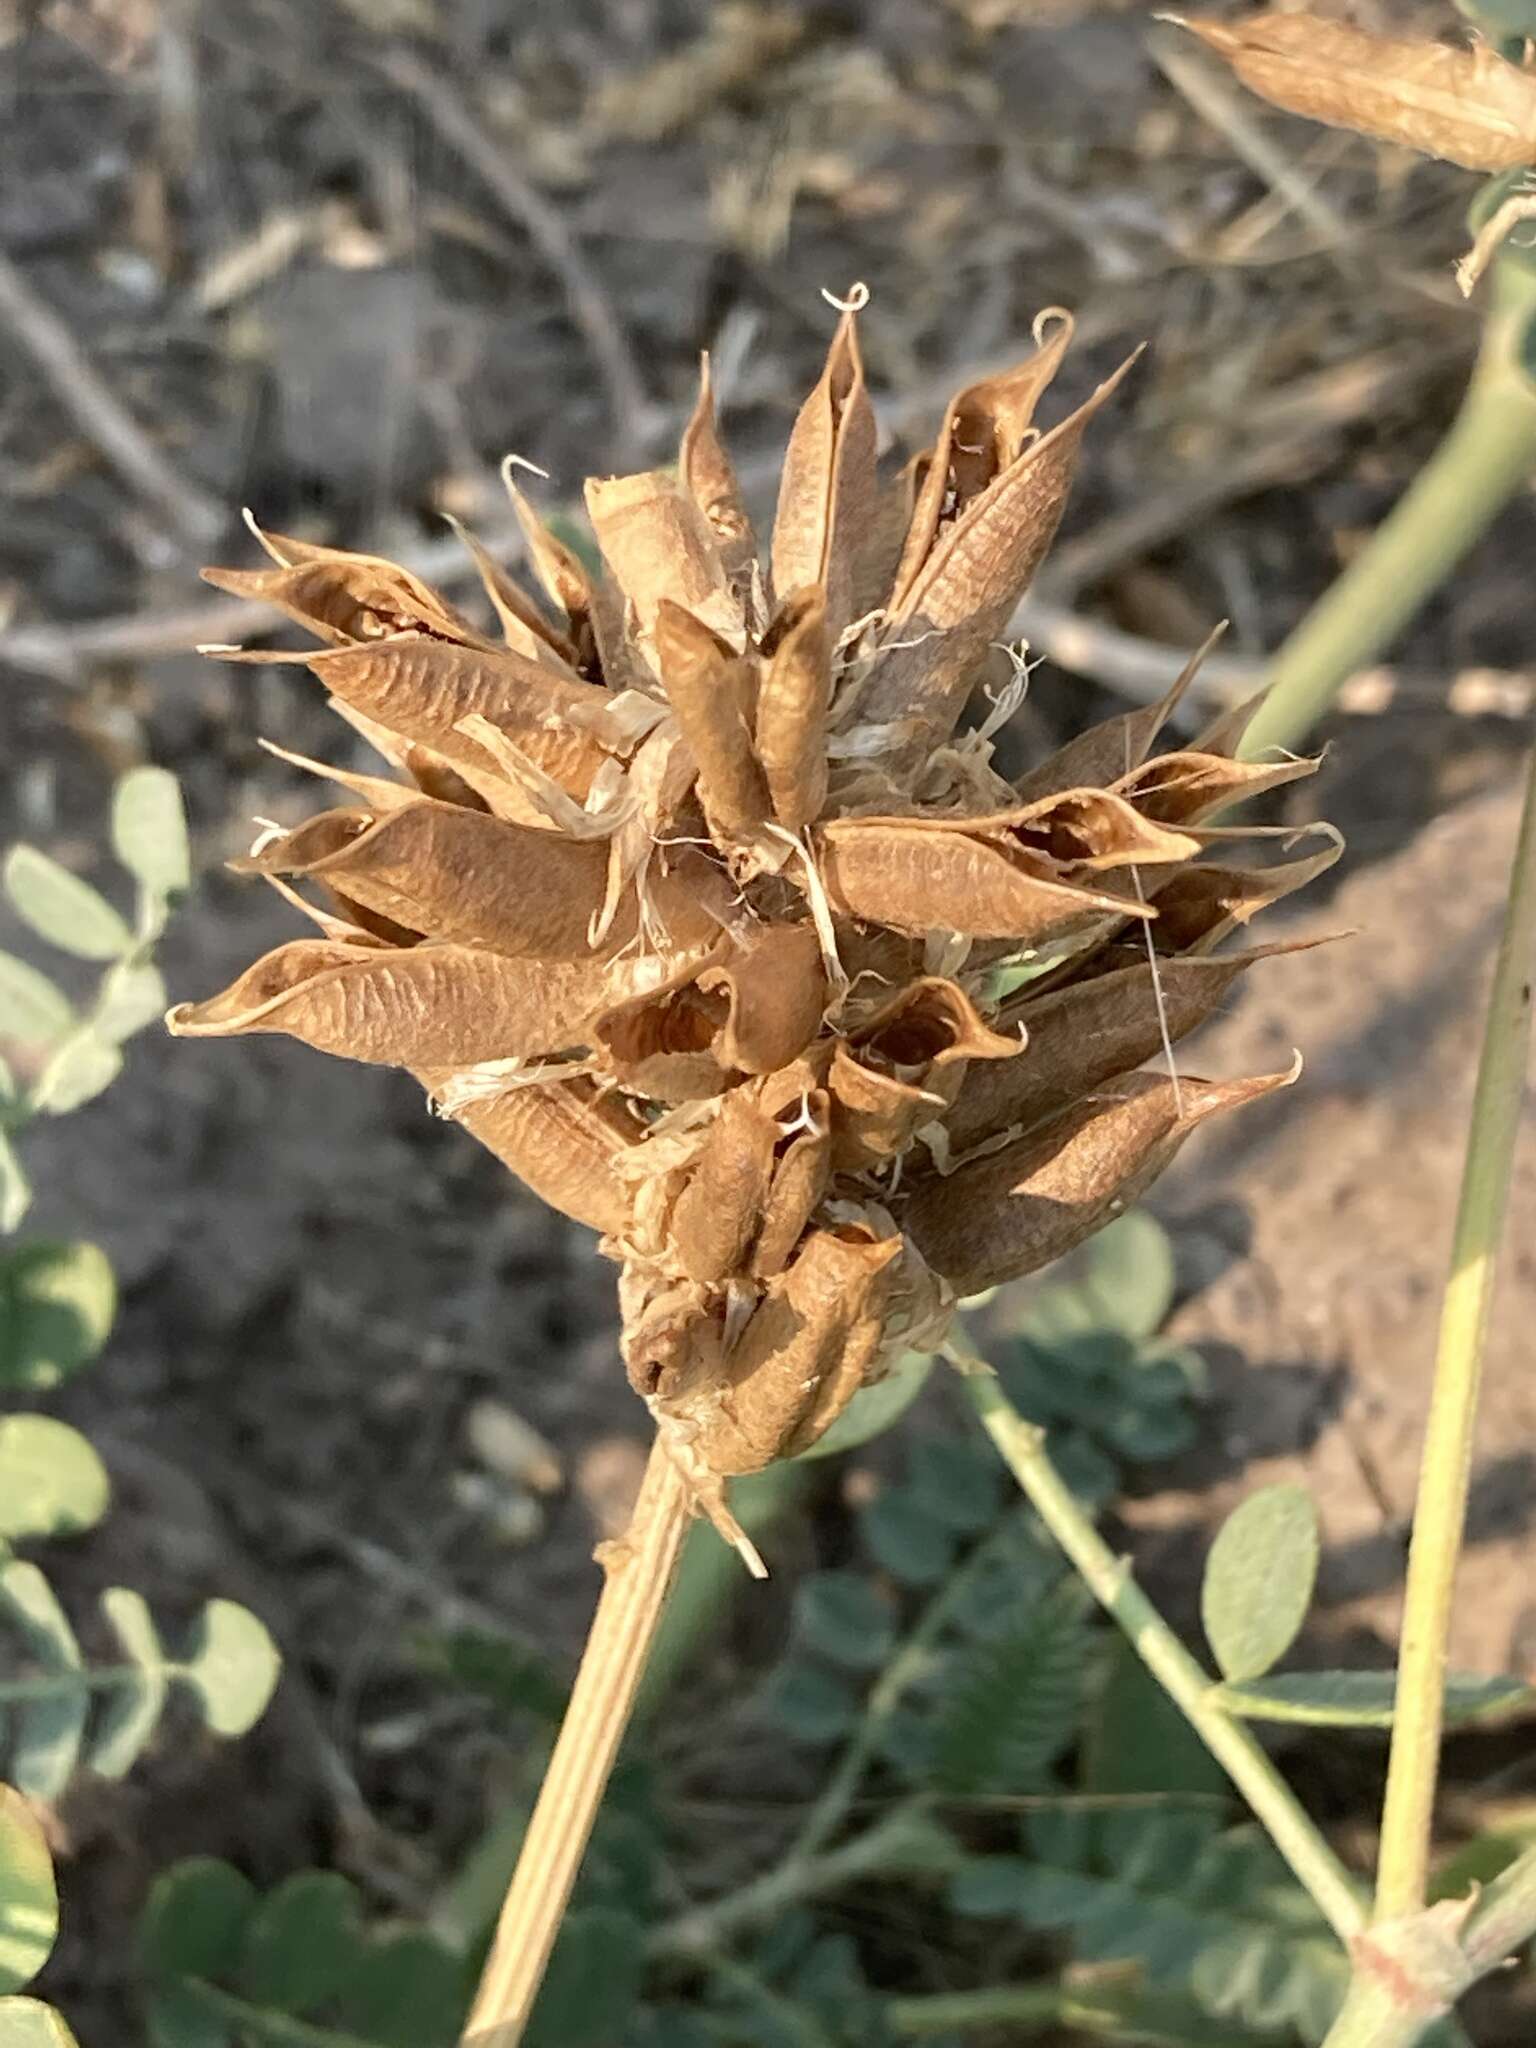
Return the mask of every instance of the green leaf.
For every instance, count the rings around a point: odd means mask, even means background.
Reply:
[[[76,2039],[63,2017],[52,2007],[32,1998],[0,1998],[0,2048],[77,2048]]]
[[[1052,1764],[1077,1737],[1091,1637],[1086,1622],[1086,1596],[1070,1581],[1051,1594],[1018,1626],[969,1650],[948,1670],[934,1738],[934,1778],[940,1790],[953,1794],[1020,1793],[1040,1788]]]
[[[309,1871],[287,1878],[263,1899],[245,1925],[237,1982],[240,1992],[254,2002],[297,2016],[318,2008],[358,1971],[363,1953],[360,1908],[353,1886],[336,1872]]]
[[[42,1968],[53,1948],[58,1926],[58,1902],[51,1858],[42,1828],[23,1796],[9,1785],[0,1785],[0,1992],[18,1991],[28,1985]]]
[[[888,1659],[895,1641],[892,1607],[867,1576],[853,1570],[830,1570],[808,1574],[797,1589],[795,1599],[795,1628],[799,1640],[833,1662],[855,1670],[879,1669]]]
[[[644,1971],[644,1934],[637,1920],[616,1911],[596,1907],[571,1913],[562,1928],[525,2037],[525,2048],[609,2048],[638,1998]]]
[[[546,1660],[516,1641],[481,1630],[467,1628],[421,1638],[420,1647],[423,1665],[450,1684],[479,1695],[505,1711],[531,1713],[545,1722],[559,1724],[569,1692]]]
[[[36,1108],[50,1115],[66,1115],[94,1099],[116,1080],[122,1069],[122,1056],[117,1046],[90,1030],[74,1033],[56,1048],[34,1087],[32,1099]]]
[[[1116,1631],[1109,1648],[1109,1667],[1090,1712],[1085,1735],[1081,1780],[1083,1791],[1102,1796],[1193,1794],[1217,1797],[1228,1793],[1228,1780],[1178,1708],[1148,1672],[1130,1642]]]
[[[179,1983],[153,1989],[145,2003],[150,2048],[254,2048],[254,2043],[237,2043],[226,2017],[212,2010],[199,1984]]]
[[[1340,2003],[1349,1963],[1312,1903],[1289,1876],[1266,1837],[1248,1826],[1217,1833],[1212,1815],[1155,1809],[1090,1809],[1037,1808],[1025,1817],[1026,1855],[974,1859],[954,1878],[950,1902],[958,1913],[1014,1919],[1027,1927],[1067,1934],[1080,1963],[1137,1963],[1148,1986],[1190,1993],[1210,2012],[1265,2029],[1294,2027],[1310,2040],[1320,2041]]]
[[[1173,1249],[1168,1235],[1148,1212],[1133,1209],[1101,1231],[1089,1246],[1086,1290],[1110,1326],[1135,1339],[1154,1336],[1168,1315],[1174,1295],[1175,1277]]]
[[[93,1243],[38,1241],[22,1246],[0,1262],[0,1387],[34,1392],[55,1388],[98,1354],[108,1339],[116,1313],[115,1275],[105,1254]]]
[[[167,994],[161,973],[152,964],[140,962],[136,964],[122,963],[105,976],[94,1022],[97,1035],[115,1045],[119,1045],[142,1028],[161,1019],[167,1008]]]
[[[862,1510],[859,1519],[862,1540],[876,1562],[903,1582],[919,1587],[935,1584],[947,1573],[954,1555],[955,1535],[906,1488],[896,1487],[882,1494]]]
[[[190,880],[190,855],[184,810],[176,777],[162,769],[146,765],[130,771],[120,779],[114,792],[111,827],[113,847],[119,860],[153,897],[161,901],[188,888]]]
[[[17,1786],[31,1797],[51,1802],[61,1795],[76,1765],[90,1704],[81,1651],[73,1630],[42,1572],[32,1563],[13,1558],[0,1563],[0,1613],[21,1636],[27,1653],[42,1669],[37,1683],[48,1688],[12,1705],[11,1773]]]
[[[1305,1488],[1283,1484],[1262,1488],[1243,1501],[1220,1529],[1208,1558],[1202,1588],[1202,1618],[1206,1636],[1224,1677],[1242,1683],[1268,1671],[1288,1650],[1302,1626],[1311,1601],[1319,1555],[1319,1534],[1315,1507]]]
[[[44,940],[79,957],[95,961],[115,960],[131,949],[134,942],[130,927],[113,906],[93,887],[36,848],[22,843],[12,848],[0,873],[0,881],[19,916]]]
[[[131,1669],[131,1675],[108,1691],[100,1707],[88,1750],[91,1768],[104,1777],[119,1778],[130,1769],[152,1736],[162,1714],[170,1682],[170,1668],[147,1604],[139,1593],[125,1588],[110,1588],[101,1595],[101,1608]]]
[[[1389,1729],[1393,1720],[1396,1678],[1391,1671],[1329,1671],[1288,1674],[1224,1685],[1212,1689],[1211,1697],[1229,1712],[1243,1718],[1319,1726]],[[1445,1685],[1445,1719],[1450,1726],[1529,1706],[1536,1698],[1536,1689],[1515,1677],[1450,1674]]]
[[[849,1732],[858,1718],[858,1701],[845,1680],[814,1665],[793,1660],[780,1667],[765,1690],[762,1705],[764,1713],[781,1724],[797,1741],[820,1745],[830,1743]]]
[[[178,1674],[198,1693],[205,1719],[214,1733],[232,1737],[246,1733],[262,1715],[276,1686],[282,1660],[269,1632],[259,1619],[239,1604],[218,1598],[205,1606]]]
[[[102,1461],[86,1439],[71,1427],[48,1416],[25,1414],[0,1418],[0,1542],[15,1542],[74,1534],[94,1526],[105,1512],[110,1496],[110,1483]]]
[[[907,1463],[906,1492],[932,1520],[960,1535],[978,1535],[995,1521],[1005,1480],[1002,1466],[988,1444],[975,1439],[923,1436],[913,1445]]]
[[[62,1038],[76,1022],[73,1006],[53,982],[29,964],[7,953],[0,952],[0,1040],[11,1040],[28,1047],[47,1046]]]
[[[179,1978],[219,1979],[235,1971],[246,1929],[257,1906],[257,1895],[249,1880],[225,1861],[209,1857],[183,1859],[161,1874],[152,1887],[138,1927],[141,1965],[152,1982],[172,1984]]]
[[[411,1929],[376,1940],[365,1947],[361,1962],[340,1996],[338,2011],[344,2026],[380,2048],[454,2048],[471,1986],[466,1983],[462,1960],[426,1934]]]
[[[4,1129],[0,1127],[0,1232],[9,1233],[18,1228],[31,1205],[32,1193],[28,1178],[12,1143]]]
[[[926,1383],[935,1359],[932,1353],[906,1352],[885,1377],[858,1392],[821,1438],[798,1457],[800,1461],[818,1459],[857,1448],[890,1428],[914,1401]]]

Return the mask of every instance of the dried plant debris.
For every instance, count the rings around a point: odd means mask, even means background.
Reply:
[[[1536,164],[1536,69],[1508,62],[1486,43],[1461,49],[1427,39],[1387,37],[1312,13],[1266,11],[1230,22],[1170,15],[1160,17],[1186,27],[1219,53],[1252,91],[1286,111],[1404,146],[1470,169],[1492,172]]]
[[[1220,1083],[1177,1073],[1172,1049],[1272,947],[1211,956],[1218,940],[1337,857],[1335,834],[1266,862],[1214,813],[1315,763],[1237,763],[1233,719],[1178,752],[1152,753],[1186,674],[1162,707],[1106,722],[1010,784],[995,770],[987,725],[961,729],[970,698],[1062,515],[1085,427],[1119,379],[1051,429],[1035,424],[1073,326],[1053,309],[1020,367],[959,393],[929,455],[895,476],[881,470],[852,304],[792,432],[767,562],[760,558],[705,380],[675,471],[593,480],[586,495],[605,566],[594,573],[514,494],[547,601],[524,592],[470,542],[503,636],[493,644],[416,580],[385,562],[265,534],[271,568],[208,572],[218,587],[266,597],[325,643],[304,660],[394,773],[372,777],[286,756],[340,786],[344,802],[290,831],[266,833],[241,866],[280,889],[317,926],[169,1021],[185,1036],[283,1031],[325,1051],[402,1067],[542,1198],[596,1230],[620,1267],[624,1362],[703,1507],[731,1531],[724,1482],[806,1448],[907,1346],[936,1344],[957,1299],[1058,1258],[1142,1190],[1200,1122],[1285,1084],[1291,1073]]]

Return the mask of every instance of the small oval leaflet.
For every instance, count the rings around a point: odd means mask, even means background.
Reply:
[[[0,1265],[0,1387],[38,1392],[56,1387],[100,1352],[112,1328],[116,1310],[115,1278],[110,1263],[98,1246],[84,1242],[40,1241],[23,1245]]]
[[[41,1969],[53,1947],[58,1921],[57,1897],[50,1854],[42,1831],[23,1795],[8,1785],[0,1785],[0,1993],[22,1989]]]
[[[0,2048],[77,2048],[76,2038],[62,2017],[54,2008],[30,1997],[0,1998]]]
[[[1201,1597],[1203,1627],[1218,1665],[1226,1679],[1239,1682],[1261,1677],[1286,1653],[1299,1631],[1311,1601],[1319,1555],[1319,1534],[1315,1506],[1305,1489],[1291,1484],[1261,1488],[1241,1503],[1219,1531],[1207,1562]]]
[[[153,897],[162,900],[189,887],[190,857],[184,811],[177,779],[164,769],[147,766],[133,769],[119,780],[114,793],[111,825],[113,846],[118,859]]]
[[[19,843],[7,856],[3,872],[4,889],[17,913],[31,929],[48,942],[83,959],[108,962],[119,957],[133,946],[132,932],[118,911],[93,887],[35,847]]]
[[[1242,1718],[1315,1726],[1389,1729],[1394,1717],[1396,1675],[1390,1671],[1327,1671],[1286,1674],[1218,1687],[1213,1697],[1229,1712]],[[1529,1706],[1536,1694],[1532,1687],[1514,1677],[1484,1677],[1454,1673],[1447,1676],[1444,1700],[1446,1725],[1458,1725]]]
[[[75,1011],[66,997],[44,974],[11,954],[0,952],[0,1041],[13,1040],[26,1047],[48,1046],[61,1038],[75,1024]]]
[[[0,1541],[17,1542],[75,1533],[94,1526],[105,1512],[111,1494],[107,1472],[96,1452],[79,1432],[49,1416],[23,1414],[0,1419]]]
[[[179,1675],[197,1691],[210,1730],[225,1737],[243,1735],[262,1715],[274,1691],[282,1662],[269,1632],[256,1616],[234,1602],[215,1598],[205,1606]]]

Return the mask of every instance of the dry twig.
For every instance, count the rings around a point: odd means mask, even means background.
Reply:
[[[688,1488],[658,1437],[626,1537],[599,1549],[607,1577],[568,1706],[500,1917],[493,1948],[461,2040],[461,2048],[515,2048],[522,2036],[610,1773],[619,1750],[691,1518]]]
[[[608,398],[618,452],[629,458],[643,454],[656,422],[656,409],[647,396],[633,350],[604,288],[562,216],[484,131],[451,84],[408,50],[392,46],[366,58],[416,103],[440,136],[496,196],[512,219],[519,224],[562,282],[572,317],[585,339]]]
[[[0,251],[0,321],[41,372],[52,391],[104,459],[144,501],[168,520],[183,543],[200,548],[222,531],[227,520],[217,499],[180,473],[151,440],[104,381],[61,317],[36,293],[18,268]]]

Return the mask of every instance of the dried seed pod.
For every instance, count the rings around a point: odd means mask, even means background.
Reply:
[[[1177,1043],[1217,1013],[1236,980],[1257,962],[1291,952],[1318,941],[1294,941],[1225,955],[1173,957],[1154,966],[1138,948],[1136,957],[1089,978],[1008,1004],[997,1020],[1000,1030],[1010,1025],[1027,1034],[1028,1057],[968,1067],[943,1123],[952,1153],[958,1156],[1011,1130],[1023,1132],[1064,1110],[1088,1092],[1154,1058],[1164,1047]]]
[[[1023,1276],[1061,1257],[1143,1193],[1201,1122],[1293,1083],[1300,1069],[1227,1083],[1135,1073],[1102,1084],[1053,1119],[1005,1148],[915,1191],[904,1213],[904,1225],[926,1261],[963,1297]]]
[[[856,309],[845,312],[834,335],[823,375],[799,412],[786,453],[772,539],[772,582],[775,593],[786,593],[814,585],[823,588],[826,631],[834,642],[853,618],[853,593],[858,583],[858,560],[868,542],[876,496],[876,428],[857,340]]]
[[[900,1237],[879,1238],[855,1228],[813,1232],[789,1268],[773,1280],[737,1343],[713,1370],[695,1368],[697,1379],[663,1403],[663,1414],[682,1431],[709,1469],[729,1476],[758,1470],[815,1442],[861,1387],[877,1361],[884,1336],[884,1296],[902,1248]]]
[[[577,840],[517,825],[475,810],[422,798],[373,819],[359,811],[327,812],[233,865],[239,870],[316,880],[411,931],[515,954],[577,961],[592,956],[591,927],[604,898],[608,858],[606,846],[595,840]]]
[[[788,592],[763,638],[762,651],[766,661],[757,697],[754,749],[765,776],[775,818],[790,832],[798,833],[820,816],[827,797],[826,731],[831,689],[831,651],[823,596],[815,587]]]
[[[1460,50],[1428,39],[1387,37],[1330,18],[1303,12],[1266,11],[1231,22],[1169,16],[1223,56],[1248,89],[1288,112],[1407,147],[1467,168],[1492,172],[1536,163],[1536,72],[1507,62],[1487,43]]]
[[[733,464],[720,440],[716,422],[709,356],[701,356],[699,396],[681,439],[678,462],[679,474],[685,489],[704,516],[713,535],[727,583],[734,586],[744,578],[749,580],[757,559],[757,542]]]
[[[618,1235],[629,1225],[633,1186],[614,1164],[621,1153],[640,1141],[644,1129],[618,1098],[600,1093],[590,1081],[580,1077],[541,1084],[495,1085],[494,1078],[463,1070],[427,1068],[416,1073],[443,1114],[470,1132],[543,1200],[579,1222],[608,1235]]]
[[[704,381],[680,450],[680,483],[658,473],[594,481],[587,498],[610,576],[591,573],[506,477],[534,566],[565,620],[557,626],[466,536],[506,647],[492,646],[415,579],[373,559],[261,534],[274,567],[212,579],[283,606],[328,647],[302,657],[399,780],[284,757],[339,784],[348,802],[264,843],[246,862],[320,928],[255,963],[223,994],[172,1012],[172,1029],[204,1037],[276,1030],[352,1058],[399,1065],[541,1197],[602,1233],[619,1266],[623,1359],[707,1512],[734,1538],[722,1479],[807,1447],[902,1345],[938,1342],[957,1296],[1056,1257],[1132,1198],[1201,1119],[1278,1085],[1283,1076],[1225,1084],[1134,1071],[1210,1013],[1259,952],[1205,959],[1222,935],[1335,859],[1337,842],[1261,870],[1214,858],[1233,831],[1199,821],[1314,764],[1235,762],[1246,706],[1173,753],[1151,751],[1195,664],[1164,700],[1084,733],[1009,787],[989,764],[991,731],[951,734],[1061,514],[1085,426],[1118,380],[1043,436],[1033,417],[1071,339],[1064,315],[1020,366],[961,391],[931,452],[878,486],[873,415],[850,313],[791,435],[773,538],[774,606]],[[1037,976],[1000,1009],[990,997],[996,966],[1036,951]]]

